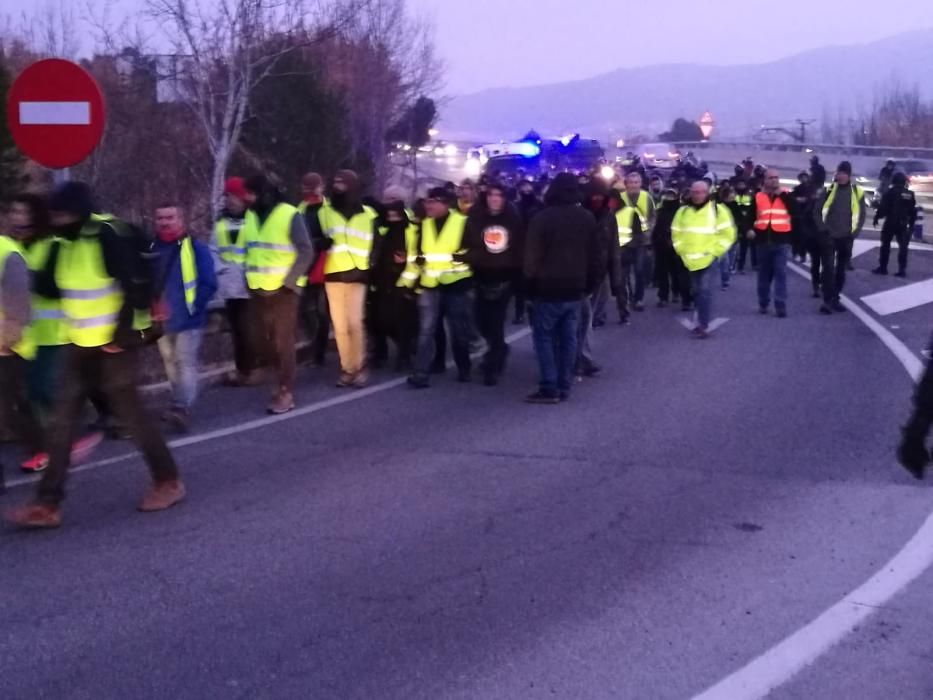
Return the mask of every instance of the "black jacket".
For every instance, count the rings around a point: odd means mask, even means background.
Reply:
[[[902,185],[894,185],[885,192],[874,218],[876,226],[879,220],[884,219],[883,231],[887,233],[897,233],[912,230],[917,218],[917,207],[914,193]]]
[[[524,225],[520,214],[514,205],[507,203],[503,211],[495,215],[483,206],[474,206],[468,217],[464,234],[465,260],[473,270],[474,278],[477,283],[515,282],[521,275],[524,251]]]
[[[795,234],[808,237],[816,233],[813,221],[813,209],[815,205],[817,193],[814,187],[809,184],[798,184],[791,192],[791,196],[794,201],[794,209],[792,210],[793,230]]]
[[[545,209],[535,215],[530,224],[526,239],[523,273],[529,298],[544,301],[576,301],[582,299],[589,289],[593,289],[606,270],[605,261],[600,267],[597,223],[593,216],[579,205],[579,192],[575,176],[563,172],[556,177],[548,192]]]

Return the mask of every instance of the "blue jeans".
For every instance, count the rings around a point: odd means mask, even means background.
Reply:
[[[774,300],[776,308],[785,308],[787,299],[787,264],[791,248],[784,244],[760,244],[757,249],[758,264],[759,264],[757,281],[759,305],[766,308],[769,304],[771,299],[771,287],[773,282],[774,290]]]
[[[172,390],[172,408],[189,411],[197,398],[199,386],[199,353],[202,337],[202,329],[193,329],[178,333],[165,335],[158,339],[158,346]]]
[[[734,244],[725,255],[719,258],[719,263],[721,284],[724,288],[729,285],[731,278],[731,271],[734,264],[736,251],[736,244]]]
[[[578,317],[580,310],[580,301],[558,302],[535,301],[533,305],[532,321],[534,344],[539,367],[540,378],[539,385],[542,392],[553,395],[560,393],[569,395],[576,359]]]
[[[441,317],[445,319],[449,330],[452,350],[456,366],[461,373],[469,373],[471,365],[469,350],[474,331],[473,318],[473,295],[469,290],[460,288],[456,291],[450,291],[441,286],[433,289],[422,289],[417,300],[419,319],[419,333],[413,369],[414,376],[424,379],[428,377],[435,354],[436,347],[435,336]]]
[[[719,270],[719,260],[715,260],[706,268],[690,272],[691,286],[697,312],[698,323],[701,328],[707,329],[710,323],[712,314],[712,299],[714,279]]]
[[[591,339],[593,334],[592,321],[592,307],[590,297],[585,297],[580,303],[580,307],[577,326],[577,349],[576,356],[575,371],[579,373],[583,372],[596,366],[591,347]]]
[[[640,246],[635,249],[635,259],[633,267],[634,275],[634,290],[633,301],[636,303],[642,303],[644,299],[647,283],[651,276],[652,264],[653,263],[651,254],[648,248],[644,246]]]

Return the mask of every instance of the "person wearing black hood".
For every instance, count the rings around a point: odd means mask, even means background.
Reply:
[[[364,325],[366,294],[373,262],[378,256],[379,237],[377,215],[375,211],[362,203],[359,178],[352,170],[340,170],[333,177],[330,200],[321,210],[319,216],[327,247],[327,257],[324,269],[325,288],[341,366],[341,373],[337,383],[340,388],[363,388],[368,382],[366,367],[366,343]]]
[[[569,398],[576,356],[577,330],[580,302],[587,293],[594,289],[605,272],[606,264],[599,259],[598,226],[592,214],[581,207],[579,188],[574,175],[562,172],[554,180],[547,193],[545,209],[533,218],[527,234],[523,269],[528,297],[532,300],[532,327],[540,374],[538,390],[525,399],[530,403],[553,404]]]
[[[908,189],[906,174],[897,171],[891,178],[891,186],[884,194],[874,217],[874,225],[877,226],[880,220],[884,219],[881,235],[881,247],[878,267],[873,272],[880,275],[887,275],[892,241],[896,239],[898,246],[898,271],[895,276],[905,278],[908,258],[908,250],[912,231],[917,218],[916,196]]]
[[[405,194],[401,187],[390,186],[384,193],[379,210],[379,241],[371,275],[367,325],[372,345],[372,365],[377,368],[388,360],[388,339],[393,340],[397,350],[395,371],[406,371],[410,368],[417,332],[418,318],[414,295],[406,282],[417,278],[415,271],[408,266],[416,254],[417,228],[405,206]]]
[[[526,232],[532,218],[542,209],[543,205],[536,190],[536,184],[526,179],[520,182],[518,186],[518,199],[517,206],[522,218],[523,225]],[[516,326],[525,323],[526,300],[521,275],[516,283],[514,306],[514,317],[513,322]]]
[[[498,183],[490,183],[487,187],[485,205],[477,205],[472,208],[466,222],[463,259],[473,270],[476,296],[475,311],[477,326],[488,347],[482,363],[484,382],[488,387],[496,385],[505,365],[509,349],[505,339],[505,324],[509,301],[521,274],[524,248],[524,226],[520,213],[506,198],[506,188]]]
[[[753,221],[752,216],[752,206],[755,193],[750,188],[749,181],[743,177],[739,177],[732,182],[735,198],[729,206],[735,221],[738,238],[738,253],[736,259],[736,273],[743,276],[747,256],[751,255],[751,268],[756,271],[758,266],[757,249],[748,235],[752,228]]]
[[[136,366],[138,349],[149,341],[151,326],[148,313],[152,296],[151,278],[143,274],[138,236],[113,216],[95,214],[91,189],[83,182],[66,182],[53,191],[49,205],[51,224],[60,240],[45,268],[34,275],[34,292],[50,299],[61,299],[70,345],[66,346],[61,361],[57,395],[49,438],[49,464],[39,483],[36,501],[5,514],[10,523],[27,528],[55,528],[61,524],[61,504],[72,451],[72,439],[89,394],[101,391],[118,416],[125,421],[150,470],[152,484],[137,507],[144,513],[167,509],[185,498],[185,489],[179,477],[178,468],[157,426],[143,406],[138,390]]]
[[[266,411],[272,414],[282,414],[294,409],[293,391],[296,373],[296,331],[298,312],[302,289],[307,285],[307,273],[313,261],[314,252],[304,218],[297,208],[285,202],[280,188],[265,175],[257,175],[246,180],[245,185],[249,206],[246,240],[246,274],[251,296],[255,301],[263,325],[265,337],[270,346],[268,354],[276,371],[276,384]]]
[[[814,226],[813,213],[816,197],[816,192],[813,186],[810,174],[805,171],[801,171],[798,176],[798,184],[790,193],[795,204],[792,210],[793,224],[793,235],[797,237],[804,253],[810,258],[810,272],[812,288],[812,296],[817,299],[820,295],[821,281],[821,257],[819,240]]]
[[[686,269],[673,247],[671,227],[674,218],[680,206],[680,202],[676,190],[669,188],[663,191],[657,210],[657,216],[652,234],[652,245],[655,252],[655,280],[658,291],[658,307],[666,307],[673,293],[674,300],[682,296],[683,310],[689,311],[692,303],[689,288],[689,277]]]
[[[810,160],[810,176],[813,187],[817,190],[821,189],[825,186],[827,177],[826,169],[821,163],[819,158],[817,155],[813,155]]]
[[[845,284],[847,267],[852,258],[853,242],[863,228],[866,216],[866,208],[862,189],[852,182],[852,166],[847,160],[839,164],[833,183],[822,192],[814,208],[814,219],[820,239],[823,272],[822,276],[823,302],[819,312],[825,315],[846,311],[841,303],[840,296]]]

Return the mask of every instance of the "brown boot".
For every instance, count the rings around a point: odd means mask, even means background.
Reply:
[[[185,498],[186,492],[184,485],[180,480],[175,480],[171,481],[153,483],[144,496],[138,506],[138,510],[142,512],[155,512],[165,510],[181,501]]]
[[[282,389],[274,396],[267,407],[267,412],[274,415],[280,415],[289,412],[295,408],[295,404],[293,396],[289,391]]]
[[[8,522],[20,528],[33,529],[52,529],[61,526],[61,509],[56,505],[40,503],[32,503],[25,506],[7,511],[4,516]]]

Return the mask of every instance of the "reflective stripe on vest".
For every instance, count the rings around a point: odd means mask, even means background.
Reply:
[[[189,237],[185,237],[180,242],[180,254],[179,254],[185,301],[189,314],[193,315],[195,311],[195,307],[197,287],[197,271],[193,243]]]
[[[38,346],[47,347],[64,345],[68,343],[66,326],[63,322],[65,317],[59,299],[52,299],[33,293],[31,299],[32,312],[31,317],[31,323],[33,331],[33,339]],[[30,270],[34,273],[44,270],[47,264],[55,239],[51,237],[47,237],[38,240],[29,245],[25,250],[25,257]]]
[[[457,211],[450,211],[442,229],[438,234],[434,219],[427,218],[422,222],[421,235],[421,252],[424,262],[421,274],[421,286],[425,288],[433,288],[439,285],[449,285],[472,276],[472,272],[467,264],[453,260],[453,254],[461,251],[466,218]]]
[[[124,295],[114,279],[106,271],[99,234],[102,223],[111,221],[110,216],[92,215],[75,240],[61,240],[55,272],[55,280],[62,296],[61,307],[66,318],[69,341],[80,347],[100,347],[112,343],[119,313],[124,301]]]
[[[637,212],[633,207],[625,206],[615,213],[617,225],[619,246],[623,247],[632,242],[634,230],[634,218]]]
[[[789,233],[791,229],[791,217],[781,196],[775,196],[773,201],[768,193],[760,192],[755,195],[756,213],[756,219],[754,223],[754,228],[759,231],[766,232],[769,228],[776,233]]]
[[[406,265],[396,283],[396,287],[402,287],[413,288],[417,283],[421,275],[417,262],[418,256],[417,246],[418,240],[418,229],[416,225],[410,224],[406,229],[405,235],[406,245]]]
[[[245,265],[246,255],[245,232],[245,218],[241,225],[237,237],[237,242],[233,244],[227,219],[220,219],[215,224],[215,241],[219,256],[224,262],[237,266],[241,268]]]
[[[355,214],[348,220],[330,205],[324,205],[318,212],[319,222],[324,234],[331,242],[324,268],[325,275],[356,270],[369,271],[369,261],[373,244],[373,223],[377,215],[371,208],[364,206],[362,211]]]
[[[282,288],[285,278],[294,265],[297,258],[297,253],[290,239],[291,223],[298,210],[289,204],[279,203],[269,214],[260,226],[255,212],[249,211],[245,219],[246,237],[246,275],[248,287],[253,290],[274,291]],[[297,282],[298,286],[305,286],[307,282],[307,274],[300,274]]]
[[[851,222],[851,233],[857,230],[860,217],[860,204],[863,195],[861,190],[856,184],[851,184],[851,191],[850,204],[852,217]],[[831,206],[835,199],[837,191],[836,185],[834,182],[829,188],[827,197],[822,210],[822,217],[824,222]]]
[[[5,271],[7,261],[10,256],[17,256],[23,259],[24,264],[28,265],[23,249],[18,242],[6,236],[0,235],[0,285],[2,285],[2,277]],[[31,360],[35,357],[36,350],[31,323],[23,326],[21,338],[10,348],[15,354],[24,359]],[[0,304],[0,327],[4,322],[4,310]]]
[[[723,205],[710,202],[698,210],[689,205],[680,207],[672,223],[672,239],[675,249],[689,271],[694,271],[703,269],[711,264],[714,260],[727,252],[736,239],[735,226],[730,211]]]

